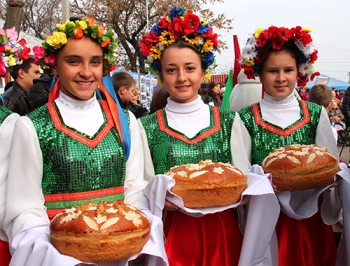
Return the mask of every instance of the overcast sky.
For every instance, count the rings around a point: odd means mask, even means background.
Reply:
[[[289,27],[300,26],[310,28],[314,31],[311,34],[316,48],[318,52],[319,57],[315,65],[317,71],[345,82],[349,82],[350,64],[350,0],[292,0],[288,1],[284,0],[224,0],[224,4],[217,3],[207,6],[216,13],[223,13],[229,18],[233,18],[233,30],[226,32],[221,30],[217,30],[221,37],[228,44],[229,48],[221,53],[216,55],[218,66],[216,70],[217,73],[225,73],[233,66],[233,44],[232,37],[235,33],[238,37],[240,48],[242,49],[249,34],[254,33],[257,27],[267,28],[271,25]]]

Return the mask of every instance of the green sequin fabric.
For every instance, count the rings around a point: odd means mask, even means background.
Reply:
[[[253,111],[251,106],[245,107],[238,112],[243,122],[251,137],[252,143],[252,164],[261,164],[264,159],[269,153],[278,148],[294,144],[298,144],[305,145],[314,144],[316,139],[316,133],[322,107],[314,103],[308,102],[307,103],[310,115],[310,122],[286,137],[280,136],[256,124],[254,117]],[[301,118],[283,130],[287,130],[304,118],[304,114],[300,106]],[[283,129],[268,122],[261,117],[264,122],[277,128]],[[261,116],[260,104],[258,103],[260,115]]]
[[[32,121],[37,133],[41,150],[43,155],[43,168],[42,189],[44,195],[51,194],[81,192],[96,190],[120,186],[124,184],[126,169],[126,163],[123,148],[117,131],[114,126],[102,141],[96,147],[91,148],[60,131],[55,128],[47,107],[43,106],[30,113],[28,116]],[[103,112],[105,122],[94,136],[90,137],[80,132],[75,132],[93,140],[106,124],[106,117]],[[62,124],[64,125],[62,117],[60,117]],[[57,107],[54,102],[55,107],[59,115]]]
[[[2,106],[0,106],[0,125],[2,124],[7,117],[11,114],[12,114],[12,112],[6,108]]]
[[[156,174],[163,174],[174,166],[191,163],[197,163],[202,160],[210,159],[213,161],[231,163],[232,159],[230,148],[231,129],[235,116],[232,111],[225,109],[220,109],[220,130],[212,135],[208,136],[199,142],[193,144],[189,144],[175,138],[160,130],[156,113],[141,119],[143,125],[146,132],[148,142]],[[209,129],[214,127],[214,120],[212,107],[210,107],[210,126],[202,130],[195,136],[188,140],[192,140],[204,133]],[[165,109],[162,109],[163,114],[167,128],[169,128],[173,131],[178,133],[188,139],[185,135],[169,127],[167,122]]]

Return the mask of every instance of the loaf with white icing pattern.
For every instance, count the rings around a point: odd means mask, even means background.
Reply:
[[[171,191],[179,196],[183,199],[185,207],[190,208],[197,208],[221,206],[229,205],[236,203],[240,200],[242,192],[247,188],[247,180],[246,176],[242,170],[228,163],[216,162],[209,160],[204,161],[201,161],[197,164],[186,164],[173,167],[165,174],[171,177],[176,181],[175,185],[171,188]]]
[[[98,204],[92,203],[86,204],[66,210],[55,216],[50,225],[50,235],[54,246],[62,254],[74,257],[84,262],[96,262],[118,260],[129,257],[136,254],[140,251],[147,241],[150,230],[150,224],[146,216],[139,210],[133,206],[120,203],[116,201],[110,203],[102,202]]]
[[[333,182],[335,174],[339,171],[339,167],[337,157],[327,148],[315,145],[305,145],[296,144],[277,149],[272,152],[263,160],[262,165],[265,173],[271,173],[273,184],[277,185],[277,189],[281,191],[292,191],[312,189],[328,186]]]

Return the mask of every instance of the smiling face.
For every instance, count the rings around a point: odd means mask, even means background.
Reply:
[[[290,52],[284,51],[280,51],[276,52],[272,52],[268,55],[267,59],[264,63],[260,75],[260,82],[264,85],[266,93],[276,98],[284,98],[290,95],[293,91],[296,83],[298,72],[296,61]]]
[[[76,100],[87,100],[93,97],[102,77],[102,58],[103,54],[102,49],[97,43],[86,37],[79,39],[69,39],[68,41],[58,53],[56,60],[56,66],[53,72],[60,78],[61,91]]]
[[[170,95],[170,99],[176,102],[183,103],[188,103],[198,99],[198,91],[204,76],[204,71],[202,70],[200,57],[194,50],[187,48],[168,47],[163,52],[161,60],[161,74],[164,85]]]

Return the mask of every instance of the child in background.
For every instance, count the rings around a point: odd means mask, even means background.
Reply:
[[[317,84],[312,87],[309,94],[309,102],[313,102],[324,107],[327,113],[330,111],[333,105],[332,98],[332,93],[329,87],[323,84]],[[332,129],[336,142],[338,139],[338,135],[337,131],[333,126]]]

